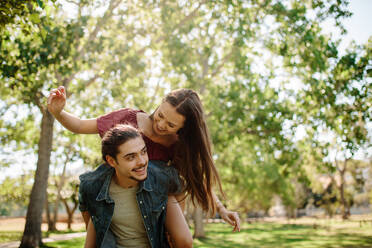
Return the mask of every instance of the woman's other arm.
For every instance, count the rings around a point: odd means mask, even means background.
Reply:
[[[220,201],[217,196],[213,193],[213,195],[217,208],[217,210],[223,220],[224,220],[234,227],[233,232],[238,231],[240,231],[240,219],[238,213],[236,212],[231,211],[225,208],[223,204]]]
[[[48,110],[64,127],[72,132],[82,134],[93,134],[98,133],[97,123],[97,119],[89,119],[83,120],[63,110],[66,103],[66,94],[65,89],[62,85],[56,89],[51,90],[50,94],[47,101],[48,105]]]

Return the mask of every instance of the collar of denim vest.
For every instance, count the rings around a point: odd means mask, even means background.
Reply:
[[[112,178],[113,174],[115,173],[115,169],[112,167],[110,167],[108,173],[106,174],[106,178],[96,199],[96,201],[101,201],[105,200],[108,203],[112,203],[114,202],[109,195],[109,188]],[[143,181],[139,183],[139,187],[137,193],[141,192],[143,190],[149,191],[153,191],[152,185],[148,176],[147,176],[146,180]],[[149,171],[146,172],[149,174]]]

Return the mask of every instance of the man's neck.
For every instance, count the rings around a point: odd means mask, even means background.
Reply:
[[[117,185],[118,185],[123,188],[129,188],[136,187],[138,185],[138,181],[136,181],[132,179],[128,178],[123,178],[119,176],[116,172],[113,177],[113,179]]]

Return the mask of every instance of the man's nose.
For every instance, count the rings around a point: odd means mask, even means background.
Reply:
[[[148,158],[147,154],[143,154],[145,155],[140,155],[138,161],[138,163],[142,165],[147,163],[148,162]]]

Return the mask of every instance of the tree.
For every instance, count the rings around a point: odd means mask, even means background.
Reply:
[[[14,214],[14,211],[21,210],[26,208],[28,203],[29,193],[32,186],[32,174],[28,174],[24,173],[26,174],[14,178],[10,177],[6,177],[1,183],[0,192],[0,200],[1,204],[0,211],[0,215],[10,215]]]
[[[330,171],[337,171],[340,181],[338,185],[342,215],[345,220],[348,216],[348,205],[345,194],[345,176],[349,169],[349,163],[356,152],[371,142],[365,125],[371,121],[371,111],[368,111],[372,94],[371,89],[371,83],[368,79],[370,72],[369,67],[369,63],[371,55],[371,49],[367,44],[363,47],[356,47],[350,50],[333,64],[329,65],[326,70],[315,78],[314,76],[307,80],[308,87],[303,96],[309,100],[305,102],[301,100],[305,107],[304,110],[314,109],[304,114],[307,121],[314,129],[311,139],[318,139],[323,133],[327,133],[332,139],[327,140],[323,146],[323,159],[327,159],[332,162],[327,164]],[[335,155],[330,156],[331,152]]]
[[[5,29],[6,25],[16,23],[22,27],[22,32],[30,32],[28,24],[22,25],[22,21],[24,21],[23,23],[27,23],[27,21],[31,21],[33,23],[38,23],[39,19],[39,14],[36,10],[37,7],[43,8],[44,5],[43,2],[48,2],[45,0],[29,0],[25,1],[13,0],[5,0],[1,2],[0,23],[0,33]]]
[[[81,9],[90,7],[85,2],[79,3],[79,17],[75,20],[58,19],[58,9],[50,16],[43,16],[35,29],[38,31],[28,35],[23,33],[8,29],[2,34],[3,42],[1,49],[1,59],[7,63],[1,63],[1,77],[4,82],[1,87],[1,94],[10,105],[14,101],[38,108],[41,114],[40,132],[38,144],[34,147],[38,149],[38,158],[34,184],[32,189],[27,213],[25,229],[22,241],[21,247],[38,247],[41,243],[41,216],[46,193],[47,181],[49,172],[50,156],[52,148],[54,117],[46,110],[44,93],[57,85],[62,83],[67,88],[71,81],[77,79],[76,74],[86,66],[92,65],[92,61],[96,60],[96,47],[89,42],[95,39],[102,26],[112,17],[113,11],[120,1],[111,1],[107,10],[103,16],[97,17],[82,15]],[[89,80],[80,80],[77,86],[82,85],[86,86],[97,78],[96,74]],[[84,34],[83,27],[89,25],[88,32]],[[91,55],[89,59],[88,52]],[[30,116],[34,114],[29,112]]]
[[[75,180],[72,176],[71,179],[70,177],[66,186],[61,193],[62,199],[61,199],[65,207],[68,216],[67,223],[67,228],[70,230],[73,222],[73,216],[78,207],[79,202],[78,200],[78,196],[79,182],[75,177]]]

